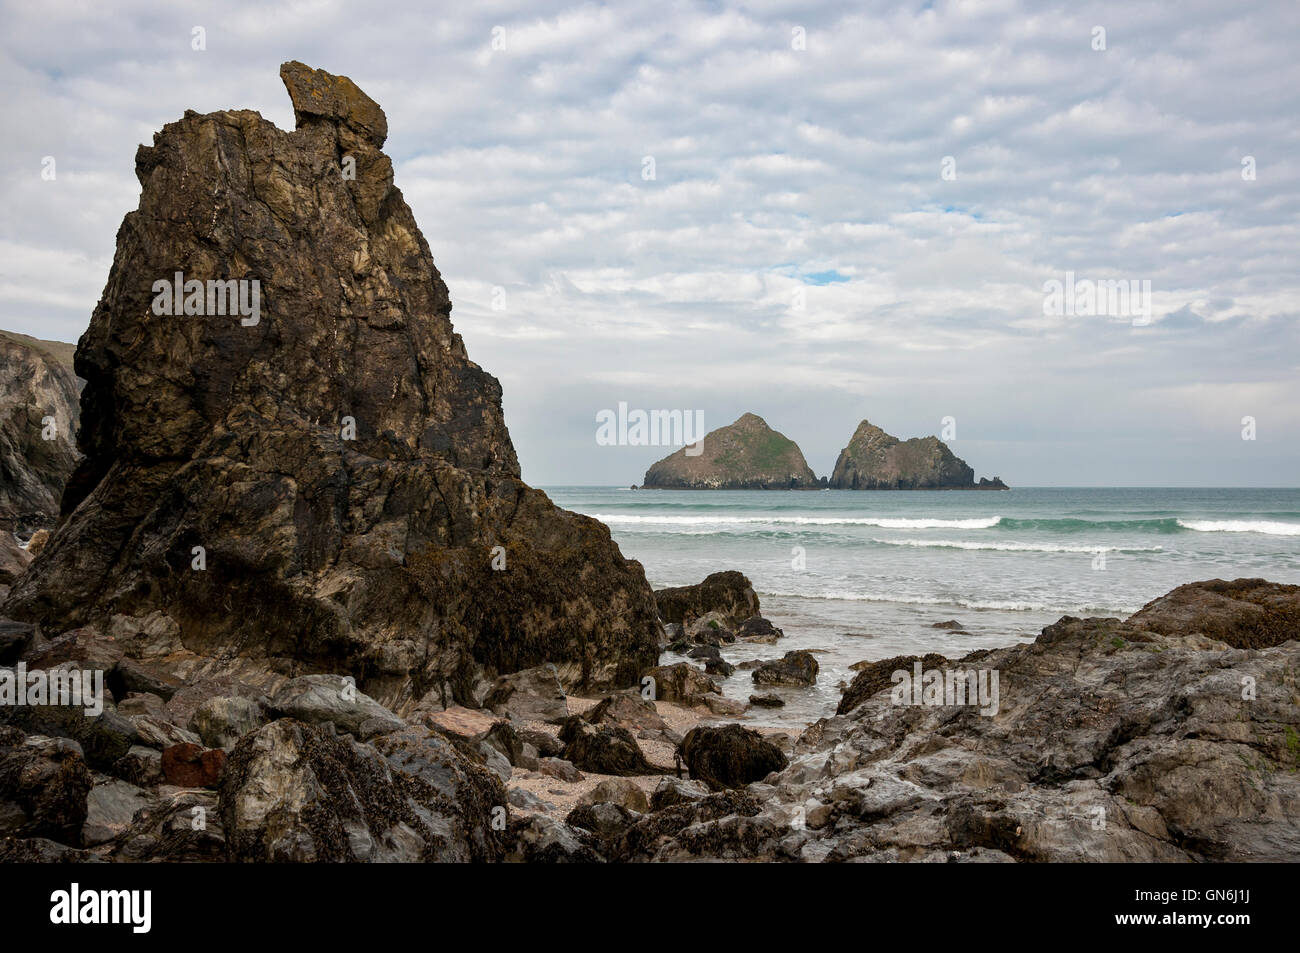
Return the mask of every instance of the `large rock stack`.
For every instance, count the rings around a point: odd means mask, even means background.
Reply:
[[[231,675],[261,683],[314,671],[352,675],[372,696],[400,711],[430,692],[467,699],[478,678],[553,661],[566,688],[628,685],[656,661],[655,607],[640,564],[623,558],[603,524],[556,508],[542,492],[526,487],[502,416],[500,384],[470,360],[451,324],[449,294],[381,149],[387,133],[384,111],[347,79],[288,62],[280,70],[294,105],[298,129],[285,133],[253,111],[188,112],[136,153],[140,206],[124,219],[106,289],[76,352],[76,372],[86,380],[79,444],[84,456],[64,496],[66,519],[11,594],[2,612],[53,633],[87,625],[112,635],[127,653],[185,679]],[[227,303],[218,281],[243,282],[245,312]]]

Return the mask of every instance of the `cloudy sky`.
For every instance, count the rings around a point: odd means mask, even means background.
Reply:
[[[751,410],[800,443],[814,471],[824,474],[862,417],[904,438],[939,432],[947,415],[957,420],[953,449],[983,475],[999,474],[1012,485],[1300,485],[1300,6],[1294,0],[1154,3],[922,2],[401,3],[33,3],[1,2],[0,326],[45,338],[76,340],[105,284],[120,218],[138,203],[134,148],[187,109],[253,108],[286,129],[294,122],[277,66],[290,58],[351,77],[387,110],[395,172],[453,295],[453,320],[474,359],[502,380],[508,422],[530,483],[633,484],[667,448],[597,446],[596,412],[612,407],[703,409],[708,430]],[[1150,315],[1044,314],[1045,282],[1150,281]],[[1257,440],[1241,439],[1245,416],[1255,418]],[[44,157],[55,157],[56,179],[41,178]],[[203,27],[207,49],[193,50],[194,27]]]

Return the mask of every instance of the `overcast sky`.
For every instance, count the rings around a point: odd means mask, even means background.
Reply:
[[[287,58],[349,76],[386,109],[395,173],[453,296],[453,320],[473,359],[502,380],[508,424],[530,483],[631,484],[671,448],[598,446],[596,412],[612,407],[702,409],[709,430],[752,410],[799,443],[820,476],[864,417],[902,438],[940,432],[944,416],[956,418],[954,450],[977,470],[1016,485],[1300,485],[1300,6],[1295,0],[1155,3],[917,2],[895,3],[336,3],[242,4],[0,2],[3,149],[0,153],[0,327],[71,342],[83,331],[106,280],[121,217],[138,203],[134,149],[187,109],[253,108],[286,129],[294,120],[277,68]],[[1044,314],[1045,281],[1078,279],[1150,282],[1151,318]],[[56,157],[56,180],[41,178],[43,157]],[[1257,440],[1241,439],[1245,416],[1255,417]],[[206,50],[192,50],[193,27],[205,28]]]

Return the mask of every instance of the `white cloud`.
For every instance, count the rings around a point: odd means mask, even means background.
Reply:
[[[1294,484],[1300,468],[1299,334],[1300,161],[1295,158],[1295,117],[1300,114],[1300,10],[1291,1],[1077,4],[998,2],[639,4],[497,2],[436,11],[414,2],[369,11],[334,2],[172,5],[134,0],[108,8],[56,0],[36,5],[4,0],[0,59],[7,147],[0,159],[0,327],[72,341],[82,332],[106,279],[119,221],[135,205],[134,148],[186,109],[252,108],[284,127],[293,120],[276,68],[290,57],[350,76],[386,108],[396,175],[452,292],[455,322],[474,360],[503,379],[508,418],[528,477],[537,482],[636,482],[648,460],[609,452],[588,439],[596,409],[613,405],[703,407],[712,427],[752,409],[797,440],[820,473],[864,415],[905,436],[935,431],[942,415],[958,414],[971,465],[1016,483],[1106,482],[1110,472],[1138,482]],[[1150,328],[1042,315],[1042,283],[1069,270],[1083,277],[1151,279],[1156,321]],[[1260,418],[1260,453],[1247,457],[1223,429],[1246,413]],[[58,180],[40,180],[44,155],[57,156]],[[189,48],[193,25],[207,29],[207,51]],[[1107,27],[1107,50],[1091,49],[1093,25]],[[507,311],[491,310],[493,288],[506,288]],[[1257,180],[1241,179],[1242,157],[1255,157]],[[492,50],[492,27],[504,27],[506,49]],[[641,178],[645,155],[655,156],[656,179]],[[793,28],[806,31],[807,50],[791,48]],[[944,156],[955,158],[956,179],[940,176]]]

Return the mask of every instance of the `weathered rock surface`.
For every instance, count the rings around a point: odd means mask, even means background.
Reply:
[[[1262,648],[1280,644],[1290,639],[1300,639],[1300,586],[1271,583],[1261,579],[1240,579],[1229,581],[1216,579],[1181,586],[1147,604],[1129,619],[1130,623],[1142,629],[1162,634],[1198,633],[1212,639],[1223,641],[1237,648]]]
[[[155,801],[148,791],[122,780],[111,780],[93,787],[87,799],[87,814],[81,837],[86,846],[93,846],[112,840],[125,832],[131,825],[137,813],[148,808]]]
[[[506,791],[495,776],[461,756],[449,742],[426,729],[409,729],[379,737],[371,746],[331,735],[323,728],[287,719],[268,724],[242,739],[231,756],[220,790],[221,819],[231,860],[387,862],[501,860],[503,833],[493,826],[493,810],[506,811]]]
[[[499,677],[484,699],[484,707],[517,721],[535,721],[559,723],[569,716],[567,697],[554,665],[545,665]]]
[[[648,800],[644,792],[636,783],[624,778],[615,777],[602,780],[590,791],[581,798],[579,804],[592,805],[600,803],[612,803],[629,811],[645,813],[649,810]]]
[[[708,695],[722,693],[715,681],[699,669],[686,662],[652,668],[645,675],[652,680],[653,698],[659,700],[691,706],[704,704],[704,698]]]
[[[22,576],[34,556],[23,548],[16,537],[7,530],[0,530],[0,599],[4,598],[16,580]]]
[[[887,660],[857,676],[877,689],[804,732],[788,767],[761,788],[762,809],[749,816],[706,821],[658,843],[654,856],[662,861],[726,857],[755,860],[1289,861],[1300,855],[1300,698],[1296,691],[1300,631],[1284,622],[1300,607],[1300,589],[1253,580],[1213,581],[1184,586],[1127,620],[1065,618],[1046,628],[1033,644],[973,653],[957,663],[926,655],[923,667],[999,673],[997,714],[981,715],[978,706],[895,704],[886,666],[910,671],[907,659]]]
[[[902,441],[863,419],[837,460],[829,484],[830,488],[860,490],[980,489],[1008,489],[999,478],[975,482],[973,469],[953,454],[946,444],[933,436]]]
[[[635,738],[626,728],[613,724],[594,725],[576,715],[570,717],[561,728],[560,738],[565,744],[563,758],[581,771],[618,776],[639,776],[665,773],[668,769],[651,765],[646,759]]]
[[[80,835],[87,816],[87,799],[94,782],[78,744],[68,739],[30,736],[15,728],[0,728],[0,834],[53,839],[69,845],[80,845]]]
[[[815,685],[820,667],[813,654],[805,649],[786,652],[782,659],[765,662],[753,671],[752,680],[759,685],[769,685],[805,687]]]
[[[225,751],[221,749],[204,749],[201,745],[193,743],[182,743],[163,748],[161,755],[161,768],[166,782],[179,787],[192,788],[215,787],[221,779],[228,760]]]
[[[210,748],[220,748],[229,752],[242,737],[264,724],[267,720],[261,706],[251,699],[235,696],[216,696],[207,700],[198,708],[190,722],[192,729],[198,733],[202,742]]]
[[[732,424],[705,434],[700,452],[692,457],[695,448],[684,447],[652,465],[645,475],[643,489],[813,489],[821,485],[795,442],[771,429],[763,419],[751,413],[746,413]]]
[[[561,510],[523,482],[502,414],[500,384],[471,361],[451,324],[449,295],[381,149],[387,126],[381,109],[349,80],[288,62],[281,70],[299,125],[287,133],[249,110],[185,114],[136,153],[141,205],[125,217],[105,291],[77,348],[75,369],[86,381],[77,443],[84,454],[62,497],[65,518],[7,599],[5,614],[55,633],[83,625],[118,631],[130,657],[163,662],[180,678],[226,675],[254,681],[316,673],[353,674],[362,690],[398,713],[441,685],[463,704],[474,680],[554,661],[566,687],[629,686],[657,657],[654,600],[638,563],[623,558],[602,523]],[[188,281],[260,281],[258,320],[229,314],[154,314],[155,284],[179,273]],[[194,311],[209,311],[203,295],[193,296]]]
[[[331,723],[340,731],[349,733],[364,741],[373,736],[405,728],[404,722],[373,699],[358,690],[353,682],[334,675],[310,675],[291,680],[272,696],[270,706],[277,715],[292,718],[312,724]]]
[[[676,623],[689,630],[693,622],[712,615],[722,627],[737,628],[760,613],[759,599],[750,581],[744,574],[733,570],[712,573],[699,584],[655,590],[654,596],[659,615],[667,623]],[[689,636],[689,631],[682,633]]]
[[[678,755],[689,771],[692,779],[701,781],[713,789],[736,788],[761,780],[771,773],[785,768],[788,762],[785,756],[778,748],[755,731],[735,724],[717,727],[701,726],[689,730],[679,748]]]
[[[12,332],[0,331],[0,530],[27,534],[39,528],[53,526],[59,515],[62,492],[79,459],[75,441],[80,416],[79,395],[83,383],[72,371],[72,345],[40,340]]]

